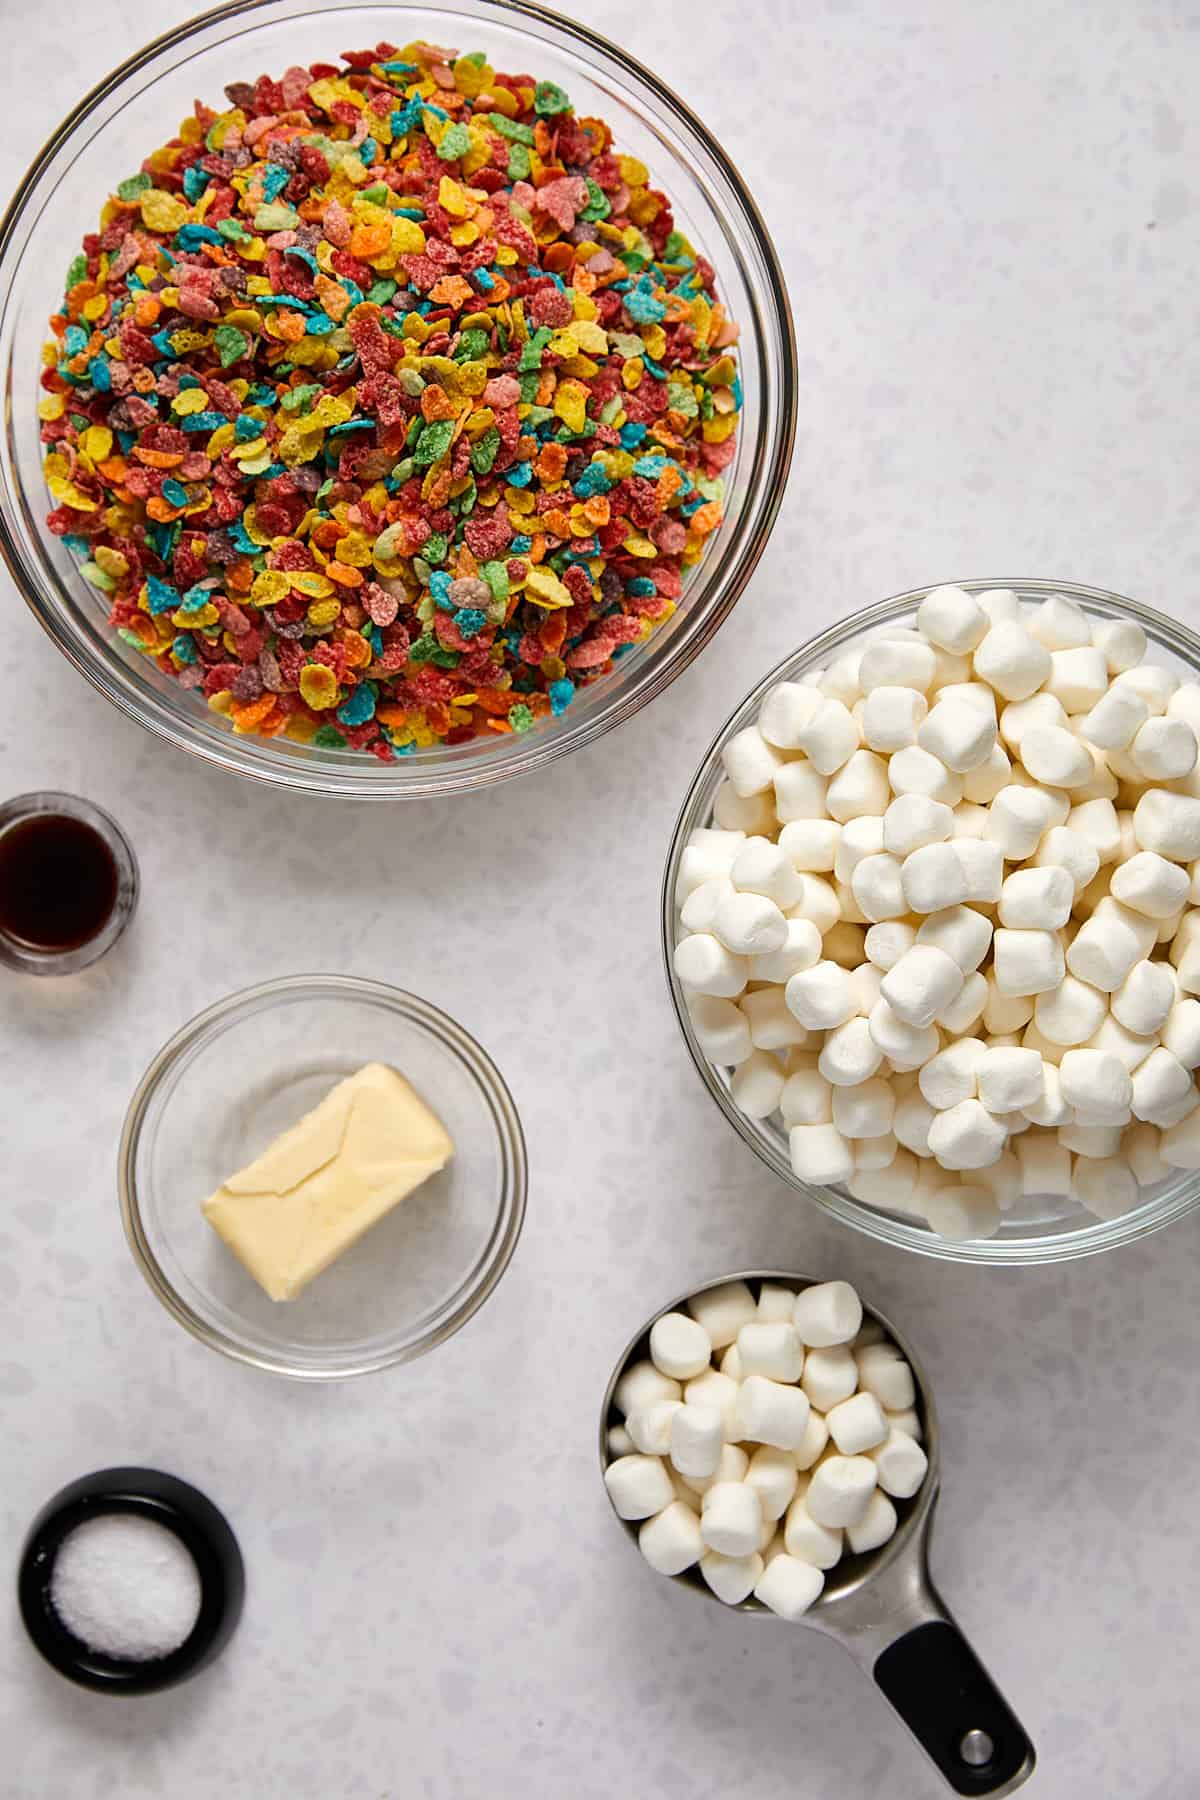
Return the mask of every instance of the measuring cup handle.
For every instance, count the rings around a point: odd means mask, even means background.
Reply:
[[[958,1627],[946,1614],[930,1589],[931,1615],[899,1636],[878,1655],[871,1670],[875,1682],[955,1793],[966,1796],[995,1796],[1012,1793],[1032,1774],[1036,1758],[1033,1744]]]

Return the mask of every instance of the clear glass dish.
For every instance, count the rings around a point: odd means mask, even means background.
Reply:
[[[1140,1204],[1115,1221],[1096,1220],[1072,1200],[1036,1199],[1004,1215],[999,1234],[986,1240],[952,1242],[937,1235],[925,1224],[864,1204],[838,1186],[819,1187],[800,1181],[791,1170],[786,1134],[778,1120],[753,1121],[734,1106],[727,1071],[711,1066],[697,1043],[682,989],[671,964],[677,935],[674,893],[680,857],[692,831],[710,823],[713,798],[723,774],[719,751],[728,739],[754,720],[767,690],[780,680],[795,680],[828,662],[883,626],[910,623],[928,585],[863,609],[790,654],[759,682],[720,729],[704,756],[677,819],[667,861],[661,899],[662,940],[668,985],[685,1042],[710,1094],[740,1136],[779,1179],[845,1223],[880,1241],[950,1261],[996,1264],[1039,1264],[1075,1259],[1133,1241],[1192,1211],[1200,1201],[1200,1175],[1182,1172],[1144,1192]],[[1200,678],[1200,637],[1177,622],[1133,600],[1098,589],[1048,580],[992,578],[957,582],[971,593],[1004,586],[1035,602],[1055,593],[1066,595],[1098,618],[1134,618],[1149,639],[1148,660],[1162,662],[1194,680]]]
[[[638,62],[585,27],[521,0],[425,0],[424,4],[347,4],[340,0],[239,0],[169,31],[121,65],[83,100],[52,137],[22,181],[0,226],[0,358],[5,418],[0,447],[0,551],[29,607],[60,649],[105,696],[161,738],[230,771],[301,791],[383,800],[469,790],[530,770],[593,740],[640,709],[692,661],[731,611],[760,557],[782,499],[795,434],[795,343],[783,277],[764,224],[733,163],[690,109]],[[705,559],[691,571],[677,612],[646,644],[622,658],[616,671],[578,692],[567,713],[520,735],[425,750],[387,765],[364,753],[234,735],[220,717],[108,631],[102,601],[79,574],[70,552],[48,532],[36,411],[41,350],[68,260],[111,189],[175,130],[197,96],[214,102],[228,83],[382,41],[402,44],[419,38],[488,52],[500,68],[528,69],[565,87],[580,113],[602,115],[614,126],[620,150],[643,159],[672,199],[678,224],[715,267],[719,292],[740,329],[744,403],[737,454],[727,473],[727,515]]]
[[[342,1379],[417,1358],[458,1331],[496,1287],[514,1252],[525,1211],[527,1172],[522,1128],[509,1091],[492,1061],[470,1035],[427,1001],[375,981],[315,974],[280,979],[236,993],[195,1017],[159,1051],[131,1099],[119,1147],[118,1178],[123,1224],[136,1262],[157,1297],[177,1321],[209,1347],[260,1369],[301,1379]],[[323,1098],[336,1083],[372,1060],[401,1072],[443,1122],[455,1145],[454,1157],[289,1303],[270,1300],[202,1216],[201,1201]]]

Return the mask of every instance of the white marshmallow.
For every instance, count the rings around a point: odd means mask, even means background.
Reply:
[[[1099,855],[1093,843],[1081,833],[1068,826],[1051,826],[1043,837],[1033,859],[1033,867],[1060,869],[1070,875],[1075,896],[1095,878],[1100,865]]]
[[[810,1410],[809,1397],[803,1389],[773,1381],[763,1376],[751,1375],[740,1383],[737,1402],[737,1426],[741,1438],[785,1450],[795,1450],[803,1441]]]
[[[794,750],[802,747],[799,736],[821,704],[821,694],[810,686],[785,681],[777,684],[767,693],[760,708],[757,722],[760,733],[769,744],[781,749]]]
[[[758,1316],[757,1303],[749,1287],[743,1281],[731,1281],[701,1292],[687,1302],[688,1311],[706,1332],[714,1350],[723,1349],[735,1342],[741,1326]]]
[[[864,693],[870,694],[873,689],[883,686],[905,686],[924,692],[932,685],[936,669],[935,653],[917,634],[910,637],[894,636],[882,637],[869,642],[862,654],[859,677]]]
[[[756,1319],[743,1325],[739,1331],[737,1342],[742,1379],[757,1374],[779,1382],[799,1382],[803,1370],[804,1352],[794,1326],[790,1321],[761,1321]]]
[[[933,1057],[920,1069],[918,1080],[920,1093],[930,1106],[942,1112],[964,1100],[976,1097],[978,1069],[986,1053],[986,1046],[980,1039],[964,1038],[953,1043]]]
[[[1025,700],[1008,704],[1000,712],[998,724],[1000,735],[1009,748],[1019,753],[1025,734],[1037,727],[1065,727],[1067,716],[1060,702],[1049,694],[1039,693]]]
[[[785,1553],[774,1556],[752,1591],[756,1598],[773,1613],[793,1623],[801,1619],[821,1594],[825,1579],[818,1569]]]
[[[892,1131],[895,1099],[892,1089],[885,1079],[877,1077],[852,1086],[834,1086],[832,1098],[833,1124],[842,1137],[854,1140],[883,1137]]]
[[[969,839],[978,840],[986,838],[988,808],[965,800],[952,810],[953,822],[953,835],[955,840]]]
[[[798,878],[801,889],[800,898],[789,910],[789,917],[808,920],[813,923],[822,935],[831,928],[840,917],[840,906],[834,889],[828,881],[817,875],[800,874]]]
[[[1009,701],[1025,699],[1045,683],[1052,672],[1051,653],[1025,630],[1023,625],[1014,621],[994,624],[974,652],[975,675],[984,680]]]
[[[1073,1119],[1059,1127],[1059,1142],[1080,1157],[1099,1159],[1108,1159],[1114,1157],[1120,1148],[1122,1130],[1120,1125],[1103,1125],[1079,1123]]]
[[[826,1417],[830,1435],[840,1454],[847,1456],[858,1455],[880,1444],[886,1439],[889,1429],[881,1406],[877,1398],[869,1392],[861,1392],[832,1406]]]
[[[999,902],[999,919],[1003,926],[1016,929],[1037,929],[1056,931],[1066,924],[1070,916],[1075,891],[1071,875],[1065,870],[1054,866],[1014,870],[1004,881]]]
[[[693,891],[709,881],[728,878],[737,854],[746,840],[744,831],[700,829],[693,833],[681,856],[675,891],[676,903],[681,905]]]
[[[1138,1035],[1130,1031],[1111,1014],[1102,1023],[1086,1047],[1115,1056],[1131,1075],[1157,1046],[1157,1035]]]
[[[832,819],[796,818],[785,824],[778,841],[780,848],[798,872],[829,873],[834,870],[836,853],[842,829],[838,822]]]
[[[830,960],[824,960],[790,977],[785,988],[786,1004],[797,1020],[808,1030],[827,1030],[835,1028],[856,1014],[856,1003],[848,972]]]
[[[1120,750],[1128,747],[1149,716],[1149,710],[1144,700],[1129,686],[1113,685],[1080,720],[1079,730],[1085,740],[1101,750]]]
[[[718,902],[710,931],[725,948],[738,956],[756,956],[769,954],[782,948],[787,939],[787,922],[778,904],[766,895],[755,892],[739,892],[731,887],[730,892]]]
[[[916,933],[912,925],[897,919],[873,925],[867,932],[864,946],[871,963],[883,973],[892,968],[899,958],[915,941]]]
[[[749,974],[749,965],[744,957],[734,955],[711,933],[693,933],[679,941],[673,955],[673,967],[681,983],[698,993],[725,998],[734,998],[744,991]]]
[[[717,1481],[704,1494],[699,1532],[707,1547],[729,1557],[749,1556],[757,1551],[763,1520],[757,1489],[744,1482],[721,1482]]]
[[[928,914],[916,932],[915,944],[936,947],[952,958],[965,977],[976,970],[989,949],[992,938],[991,922],[980,913],[964,905],[952,905]]]
[[[1025,615],[1018,595],[1014,590],[997,588],[981,591],[977,597],[978,603],[992,625],[1004,622],[1020,621]]]
[[[1140,1120],[1168,1129],[1188,1116],[1195,1108],[1198,1098],[1192,1073],[1166,1049],[1157,1046],[1132,1076],[1132,1113]]]
[[[1136,911],[1156,920],[1171,917],[1186,903],[1191,883],[1188,871],[1150,851],[1139,851],[1114,871],[1111,882],[1111,892],[1114,898]]]
[[[1129,753],[1142,778],[1148,781],[1171,781],[1186,777],[1197,765],[1197,738],[1191,727],[1183,719],[1168,717],[1150,717],[1138,730],[1132,741]]]
[[[1127,1122],[1132,1095],[1132,1082],[1129,1072],[1120,1060],[1109,1054],[1089,1048],[1067,1050],[1058,1068],[1063,1099],[1079,1112],[1086,1114],[1088,1124],[1111,1125]]]
[[[940,1039],[935,1026],[914,1027],[905,1020],[881,997],[868,1016],[868,1025],[872,1039],[897,1070],[918,1068],[938,1051]]]
[[[788,1555],[814,1570],[827,1570],[835,1566],[840,1559],[843,1547],[842,1531],[819,1523],[808,1510],[805,1494],[798,1494],[791,1503],[787,1512],[784,1534],[785,1547]]]
[[[923,1435],[920,1421],[915,1410],[910,1408],[902,1411],[889,1411],[885,1409],[890,1428],[904,1433],[919,1442]]]
[[[1041,789],[1012,784],[999,791],[991,803],[987,832],[988,841],[999,846],[1006,861],[1022,861],[1033,855],[1042,836],[1052,823],[1050,799]]]
[[[993,971],[996,984],[1002,993],[1020,996],[1035,996],[1053,989],[1062,981],[1065,971],[1063,950],[1057,935],[1051,931],[998,928],[993,935]]]
[[[707,1550],[700,1560],[700,1571],[706,1583],[718,1599],[729,1605],[739,1605],[749,1597],[763,1579],[764,1565],[762,1555],[757,1552],[742,1557],[728,1557],[714,1550]]]
[[[1120,619],[1095,623],[1092,632],[1092,640],[1105,656],[1108,671],[1115,676],[1140,664],[1146,652],[1147,642],[1144,630],[1134,620]]]
[[[835,853],[835,874],[839,881],[849,884],[858,865],[868,857],[882,853],[884,846],[884,821],[879,815],[868,815],[860,819],[849,820],[843,827]]]
[[[871,1497],[861,1520],[846,1528],[846,1541],[852,1553],[863,1554],[880,1548],[893,1537],[897,1528],[897,1514],[894,1506],[887,1496],[877,1490]]]
[[[910,1498],[921,1486],[928,1468],[928,1460],[920,1444],[906,1433],[893,1428],[884,1443],[871,1452],[879,1487],[892,1498]]]
[[[863,1319],[862,1304],[856,1291],[848,1282],[837,1280],[811,1284],[796,1295],[791,1317],[802,1344],[812,1348],[826,1349],[850,1343],[860,1329]]]
[[[768,987],[743,995],[739,1008],[748,1024],[753,1049],[770,1051],[804,1046],[808,1040],[808,1034],[787,1007],[784,991],[777,987]],[[754,974],[759,974],[758,965],[763,959],[755,959]]]
[[[765,739],[757,726],[751,725],[734,735],[723,747],[721,757],[726,776],[735,793],[742,797],[749,797],[763,792],[771,787],[776,772],[783,758]]]
[[[1070,1151],[1048,1133],[1030,1132],[1015,1140],[1015,1154],[1020,1167],[1023,1193],[1027,1195],[1046,1195],[1067,1196],[1071,1190],[1072,1168]]]
[[[740,1381],[741,1375],[739,1358],[736,1343],[729,1346],[723,1353],[719,1367],[719,1372],[728,1376],[735,1381]]]
[[[757,1050],[735,1070],[730,1083],[731,1096],[738,1109],[748,1117],[761,1120],[769,1117],[778,1108],[785,1082],[785,1074],[782,1064],[768,1052]]]
[[[1182,1120],[1162,1133],[1159,1147],[1162,1160],[1171,1168],[1195,1169],[1200,1167],[1200,1111],[1193,1111]]]
[[[919,1091],[914,1091],[897,1102],[893,1119],[893,1131],[898,1141],[917,1157],[925,1158],[931,1155],[928,1139],[929,1131],[937,1112]]]
[[[708,1367],[711,1359],[712,1345],[707,1332],[697,1320],[684,1313],[673,1312],[662,1315],[651,1328],[649,1342],[651,1360],[661,1373],[676,1381],[689,1379]]]
[[[863,689],[860,678],[861,650],[850,650],[837,659],[820,677],[817,684],[823,694],[839,700],[849,708],[862,697]]]
[[[988,976],[988,995],[983,1014],[983,1022],[988,1034],[992,1037],[1018,1031],[1032,1019],[1034,1010],[1034,1000],[1032,996],[1012,995],[1004,993],[997,987],[993,973]]]
[[[674,1499],[662,1511],[641,1525],[638,1536],[639,1548],[652,1569],[663,1575],[676,1575],[693,1566],[700,1560],[704,1547],[700,1532],[700,1524],[694,1512],[680,1500]]]
[[[937,1114],[929,1129],[929,1148],[943,1168],[958,1170],[982,1168],[995,1161],[1002,1152],[1007,1135],[1003,1126],[975,1099],[966,1099]]]
[[[876,1074],[883,1059],[882,1053],[871,1038],[867,1018],[858,1017],[829,1032],[820,1053],[818,1068],[825,1080],[836,1087],[851,1087],[867,1081]]]
[[[880,1342],[855,1351],[861,1391],[874,1397],[889,1413],[908,1409],[915,1404],[915,1384],[911,1368],[892,1342]]]
[[[987,1003],[989,989],[986,977],[977,971],[966,975],[960,994],[936,1015],[935,1024],[954,1036],[967,1035],[980,1018]]]
[[[1002,745],[995,743],[986,759],[963,776],[962,785],[963,798],[968,802],[987,805],[1011,779],[1012,764]]]
[[[740,796],[727,779],[719,785],[713,801],[713,819],[717,827],[746,834],[769,834],[776,826],[776,815],[772,796],[769,790],[750,796]]]
[[[919,629],[930,642],[955,654],[970,654],[986,635],[990,621],[978,601],[963,589],[952,585],[944,585],[930,591],[917,610],[917,622]]]
[[[781,1284],[763,1282],[760,1289],[755,1316],[761,1322],[792,1322],[796,1291]]]
[[[730,871],[730,880],[740,892],[769,897],[782,908],[791,906],[799,896],[799,875],[782,848],[765,837],[750,837],[739,847]]]
[[[679,910],[679,924],[688,932],[708,932],[713,930],[718,908],[722,902],[737,893],[728,877],[722,876],[705,881],[691,891]]]
[[[1018,1112],[1028,1105],[1037,1105],[1043,1096],[1043,1059],[1036,1050],[1021,1048],[986,1048],[976,1067],[978,1096],[983,1105],[993,1114]]]
[[[1200,992],[1200,913],[1192,912],[1186,914],[1172,943],[1170,953],[1170,961],[1175,968],[1180,989],[1186,993]]]
[[[782,945],[773,952],[759,955],[753,960],[751,979],[786,984],[792,975],[814,966],[821,958],[821,932],[810,919],[793,916],[787,917],[785,938]],[[755,998],[760,996],[752,995],[746,998]]]
[[[1145,1037],[1154,1034],[1161,1029],[1177,999],[1176,981],[1169,965],[1159,962],[1142,961],[1137,963],[1111,998],[1112,1015],[1129,1031]]]
[[[955,838],[954,849],[966,883],[967,891],[964,897],[966,901],[981,904],[991,904],[998,901],[1002,887],[1004,852],[999,844],[983,839]]]
[[[675,1501],[674,1488],[664,1463],[657,1457],[635,1454],[618,1458],[605,1469],[604,1478],[610,1497],[619,1517],[625,1520],[637,1520],[652,1517]]]
[[[883,816],[891,798],[887,763],[871,750],[859,749],[854,752],[829,782],[826,799],[829,814],[835,820],[842,823],[865,816]]]
[[[682,1476],[694,1478],[710,1477],[717,1471],[725,1436],[722,1413],[715,1407],[684,1403],[671,1417],[670,1461]]]
[[[831,1408],[853,1395],[857,1384],[857,1367],[849,1347],[844,1345],[811,1349],[807,1353],[801,1385],[815,1410],[827,1416]]]
[[[1148,955],[1154,944],[1155,932],[1153,922],[1107,895],[1101,900],[1075,936],[1066,954],[1066,963],[1072,974],[1104,992],[1111,993],[1119,987],[1136,963]]]
[[[792,1451],[798,1471],[804,1472],[814,1466],[826,1449],[828,1441],[828,1431],[823,1415],[816,1411],[811,1411],[801,1442]]]
[[[1082,836],[1097,853],[1099,864],[1104,864],[1117,857],[1121,846],[1121,831],[1115,808],[1110,799],[1095,799],[1072,806],[1068,820],[1068,828]]]
[[[901,867],[902,894],[906,904],[901,910],[922,913],[933,913],[966,900],[969,886],[966,874],[955,843],[931,843],[915,850],[905,857]]]
[[[822,1461],[814,1471],[805,1499],[806,1510],[817,1523],[833,1528],[857,1524],[863,1519],[877,1480],[877,1466],[870,1457],[833,1455]]]
[[[752,1048],[749,1025],[745,1016],[732,1001],[693,993],[688,998],[689,1015],[697,1041],[706,1058],[716,1066],[733,1066],[745,1060]]]
[[[681,1388],[678,1382],[665,1376],[647,1359],[631,1365],[623,1374],[614,1389],[614,1402],[627,1419],[633,1413],[643,1411],[660,1402],[681,1399]]]
[[[819,773],[808,760],[796,759],[782,764],[776,771],[774,781],[775,810],[779,820],[786,823],[804,819],[823,820],[826,816],[827,778]]]
[[[1162,1158],[1160,1152],[1160,1131],[1152,1125],[1139,1123],[1127,1129],[1123,1134],[1121,1142],[1121,1153],[1141,1188],[1151,1187],[1168,1178],[1171,1168]]]
[[[953,835],[954,813],[950,807],[919,793],[909,793],[894,798],[883,815],[883,847],[891,855],[902,858],[923,847],[945,841]]]
[[[903,1213],[911,1211],[912,1198],[917,1179],[917,1158],[905,1148],[896,1148],[889,1162],[881,1168],[864,1167],[857,1154],[855,1174],[848,1184],[851,1193],[866,1204],[888,1211]],[[869,1147],[884,1140],[863,1140],[856,1148]]]
[[[902,865],[896,857],[882,853],[864,858],[855,869],[851,883],[852,893],[865,919],[874,924],[901,917],[910,910],[902,882]]]
[[[643,1411],[630,1414],[627,1423],[627,1430],[635,1451],[657,1457],[666,1457],[670,1448],[670,1427],[673,1414],[682,1403],[674,1400],[659,1401]]]
[[[1172,861],[1190,863],[1200,857],[1200,800],[1152,787],[1142,795],[1134,811],[1133,825],[1137,840],[1142,849],[1153,851]]]
[[[942,950],[927,944],[914,944],[882,978],[881,993],[889,1008],[905,1023],[919,1029],[929,1026],[938,1013],[958,995],[963,985],[963,973],[954,960]],[[880,1040],[873,1029],[877,1044]]]
[[[793,1171],[799,1179],[818,1185],[827,1185],[848,1179],[853,1172],[854,1160],[852,1148],[840,1131],[832,1123],[794,1126],[789,1129],[789,1152]],[[830,1090],[833,1097],[840,1090]]]
[[[630,1435],[625,1427],[619,1425],[610,1427],[606,1435],[606,1445],[611,1458],[616,1458],[634,1453],[636,1448]]]
[[[885,685],[868,692],[863,703],[862,725],[864,742],[870,749],[890,753],[915,742],[918,728],[928,712],[928,702],[924,693],[912,688]]]
[[[1137,1202],[1138,1186],[1132,1172],[1124,1162],[1115,1157],[1110,1159],[1077,1161],[1074,1172],[1074,1194],[1086,1208],[1099,1218],[1109,1220],[1120,1217]]]
[[[1028,631],[1052,651],[1092,643],[1091,622],[1082,608],[1065,596],[1054,594],[1031,610],[1027,622]]]
[[[1073,788],[1086,785],[1093,777],[1093,758],[1086,745],[1070,732],[1058,726],[1034,727],[1024,733],[1021,744],[1021,758],[1028,772],[1039,781],[1060,788]]]
[[[1192,998],[1182,998],[1173,1005],[1162,1031],[1162,1043],[1187,1069],[1200,1068],[1200,1001]]]
[[[801,741],[800,745],[819,774],[829,776],[842,767],[860,745],[859,728],[847,707],[837,699],[825,698],[808,721],[798,728],[797,735]]]
[[[996,720],[980,707],[961,700],[940,699],[919,725],[916,736],[919,745],[955,773],[963,775],[987,763],[997,740]]]
[[[1109,676],[1104,653],[1090,645],[1051,651],[1049,676],[1046,682],[1047,691],[1057,698],[1070,715],[1088,712],[1105,694],[1109,685]]]
[[[889,784],[896,795],[919,794],[953,808],[963,798],[963,778],[948,769],[940,760],[916,744],[893,754],[888,765]]]
[[[1057,987],[1037,995],[1034,1007],[1034,1019],[1041,1035],[1052,1043],[1067,1047],[1086,1044],[1100,1027],[1108,1009],[1105,994],[1068,974]]]
[[[787,1127],[832,1124],[832,1086],[815,1067],[795,1070],[785,1082],[778,1108]]]
[[[773,1521],[783,1518],[795,1494],[798,1483],[794,1453],[764,1445],[753,1452],[745,1479],[746,1484],[757,1492],[762,1515],[766,1519]]]

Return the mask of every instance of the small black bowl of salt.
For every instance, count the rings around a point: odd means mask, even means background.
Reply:
[[[24,1624],[35,1646],[59,1673],[87,1688],[113,1694],[143,1694],[167,1688],[192,1676],[219,1654],[236,1628],[244,1596],[244,1569],[238,1544],[225,1518],[200,1491],[173,1476],[145,1468],[115,1468],[85,1476],[62,1489],[39,1513],[26,1540],[19,1567],[18,1596]]]

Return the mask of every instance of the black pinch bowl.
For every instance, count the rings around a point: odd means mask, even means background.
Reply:
[[[221,1512],[195,1487],[169,1474],[147,1468],[121,1467],[98,1471],[66,1485],[37,1513],[20,1556],[17,1594],[23,1621],[33,1644],[58,1673],[81,1686],[103,1693],[133,1695],[161,1691],[188,1679],[221,1654],[241,1615],[245,1583],[243,1559],[233,1532]],[[135,1662],[94,1651],[68,1631],[55,1611],[49,1591],[57,1549],[71,1531],[92,1518],[122,1514],[145,1518],[169,1530],[184,1544],[195,1562],[201,1589],[200,1609],[193,1629],[181,1645],[164,1656]]]

